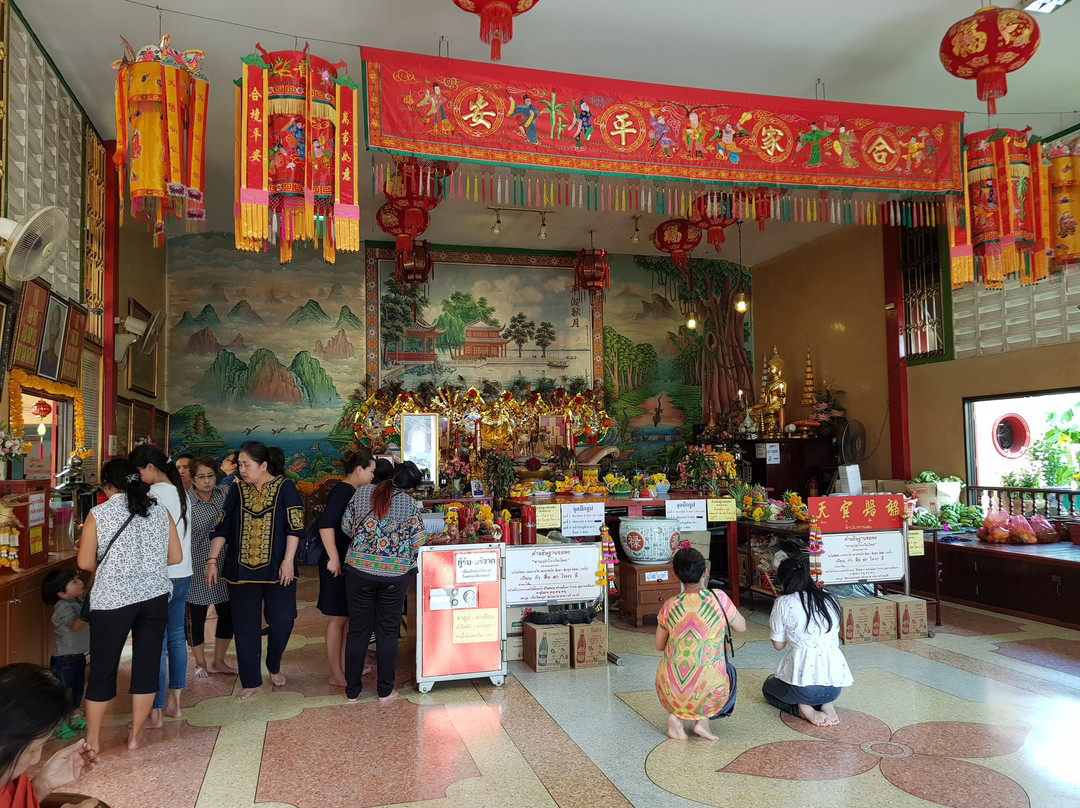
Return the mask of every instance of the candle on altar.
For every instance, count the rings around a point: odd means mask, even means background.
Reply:
[[[474,427],[474,447],[477,457],[479,457],[481,450],[481,425],[479,420],[476,420]]]

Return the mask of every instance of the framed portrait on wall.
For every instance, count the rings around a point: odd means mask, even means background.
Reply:
[[[56,293],[50,292],[38,356],[36,372],[38,376],[54,381],[58,380],[65,343],[65,330],[67,323],[69,307],[68,303]]]
[[[69,308],[65,330],[64,343],[59,372],[57,380],[64,383],[78,386],[82,368],[83,346],[88,316],[88,311],[84,306],[69,300]]]
[[[131,434],[131,401],[123,398],[118,398],[116,402],[115,413],[116,455],[126,456],[130,452],[132,439]]]
[[[39,278],[24,283],[21,291],[13,347],[12,365],[36,374],[38,363],[38,351],[41,341],[47,310],[49,306],[51,286],[47,282]]]
[[[401,454],[402,462],[413,461],[420,470],[425,481],[434,483],[438,476],[438,415],[429,413],[402,413],[401,418]]]
[[[128,359],[128,390],[156,399],[157,390],[158,346],[155,344],[150,354],[142,354],[134,344],[129,350]],[[151,312],[141,305],[133,298],[129,298],[128,315],[148,323],[151,317]]]
[[[163,410],[155,410],[153,438],[157,445],[164,453],[169,454],[168,440],[169,430],[169,414]]]
[[[17,313],[15,307],[15,292],[9,287],[0,283],[0,377],[8,369],[12,348],[16,318]]]
[[[131,444],[132,448],[140,442],[154,439],[154,407],[150,404],[134,399],[131,403]]]

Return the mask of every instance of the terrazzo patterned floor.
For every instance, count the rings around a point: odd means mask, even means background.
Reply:
[[[977,806],[981,808],[1049,808],[1080,805],[1080,770],[1075,761],[1080,711],[1080,632],[956,606],[943,607],[943,625],[933,639],[860,645],[844,649],[856,677],[838,703],[842,724],[834,728],[816,728],[771,709],[760,697],[760,684],[781,658],[768,641],[768,604],[761,604],[736,644],[740,694],[734,716],[712,724],[719,742],[669,740],[664,733],[665,715],[652,688],[658,654],[652,648],[652,630],[613,619],[608,645],[620,658],[619,666],[538,674],[515,661],[502,688],[482,679],[438,683],[423,696],[411,684],[416,664],[403,651],[398,676],[402,699],[380,705],[369,681],[357,705],[326,683],[322,617],[314,608],[317,584],[310,579],[300,586],[300,616],[282,666],[289,683],[243,704],[234,699],[235,677],[188,678],[183,717],[147,734],[146,746],[132,753],[123,748],[129,702],[118,697],[105,737],[101,766],[70,789],[98,797],[114,808],[273,808],[558,806],[562,808],[740,806],[755,803],[794,806]]]

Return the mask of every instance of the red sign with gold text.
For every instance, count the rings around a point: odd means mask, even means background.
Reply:
[[[371,149],[440,159],[482,162],[601,175],[630,175],[742,184],[941,193],[961,191],[961,112],[840,103],[675,87],[541,71],[364,48],[368,144]]]
[[[808,501],[808,512],[820,533],[838,533],[860,531],[886,531],[902,529],[904,506],[903,497],[899,495],[878,496],[840,496],[821,498],[812,496]]]

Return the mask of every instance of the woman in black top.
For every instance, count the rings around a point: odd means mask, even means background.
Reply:
[[[365,447],[343,453],[341,460],[345,476],[332,490],[317,525],[324,550],[319,563],[319,587],[318,609],[329,618],[326,629],[325,642],[330,672],[329,682],[332,686],[345,687],[344,662],[344,647],[348,626],[348,610],[345,593],[345,579],[342,573],[343,561],[351,539],[341,529],[341,519],[357,488],[371,483],[375,467],[374,457]]]

